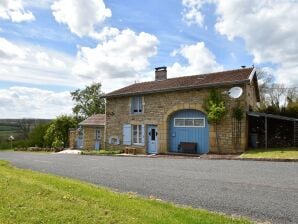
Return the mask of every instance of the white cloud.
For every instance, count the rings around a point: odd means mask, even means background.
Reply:
[[[169,75],[173,77],[179,75],[181,76],[199,74],[209,72],[213,72],[223,70],[223,67],[216,62],[216,59],[213,53],[205,46],[204,42],[198,42],[198,43],[191,45],[185,45],[181,47],[181,48],[172,52],[171,56],[174,56],[179,55],[183,57],[188,61],[187,65],[181,65],[181,64],[177,62],[168,68],[169,74]]]
[[[56,21],[63,24],[67,25],[72,33],[74,33],[80,37],[89,35],[95,32],[96,26],[102,23],[106,18],[111,17],[111,9],[106,8],[105,4],[103,0],[57,0],[52,4],[51,8]]]
[[[244,1],[196,0],[181,0],[185,7],[183,14],[185,20],[185,13],[189,12],[189,22],[203,26],[203,20],[204,16],[202,12],[203,4],[214,3],[216,9],[217,21],[214,28],[222,35],[226,35],[231,42],[234,38],[240,38],[244,40],[248,53],[254,57],[254,63],[259,64],[270,63],[277,67],[274,74],[278,81],[290,85],[298,85],[298,77],[297,73],[298,67],[298,27],[296,23],[298,20],[298,2],[291,0],[275,1],[277,0],[260,1],[258,0]]]
[[[56,93],[52,91],[44,90],[35,88],[31,88],[15,86],[5,89],[0,89],[0,105],[2,105],[0,108],[0,118],[53,118],[59,115],[64,114],[70,114],[73,104],[69,92],[62,92]]]
[[[215,27],[220,34],[225,35],[232,41],[236,36],[244,39],[247,49],[254,57],[254,62],[258,64],[263,63],[272,63],[278,66],[275,75],[278,81],[291,85],[298,85],[298,77],[297,73],[298,67],[298,27],[296,23],[298,20],[298,2],[289,0],[285,1],[261,1],[255,0],[250,2],[242,1],[218,1],[217,6],[217,13],[219,17]]]
[[[201,12],[203,5],[207,3],[211,3],[213,0],[182,0],[182,4],[184,7],[182,14],[183,18],[183,19],[189,26],[194,24],[200,26],[198,27],[202,27],[204,22],[204,16],[202,12]]]
[[[17,23],[27,21],[31,21],[35,20],[35,18],[31,11],[25,11],[22,0],[1,0],[0,3],[0,19],[9,20],[10,20]]]
[[[115,30],[114,34],[109,37],[102,39],[107,39],[99,43],[95,48],[85,47],[80,47],[77,56],[77,60],[73,70],[73,73],[84,79],[88,79],[93,80],[99,78],[103,79],[103,78],[132,77],[138,73],[143,71],[148,67],[149,63],[148,59],[156,54],[157,52],[158,39],[153,35],[142,32],[138,34],[129,29],[122,30],[124,31]]]
[[[73,65],[74,58],[65,54],[36,46],[21,44],[17,44],[0,37],[0,80],[5,81],[20,82],[25,83],[36,84],[57,85],[78,86],[76,77],[72,74],[71,69]]]

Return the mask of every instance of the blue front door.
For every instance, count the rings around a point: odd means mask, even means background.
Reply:
[[[147,149],[148,147],[148,153],[151,154],[156,154],[158,150],[158,130],[156,125],[148,125],[147,128],[147,134],[148,144]]]
[[[196,147],[196,152],[200,154],[208,153],[209,149],[209,129],[206,115],[203,112],[195,110],[182,110],[178,111],[171,116],[169,126],[169,133],[170,147],[169,151],[174,152],[180,152],[181,148],[181,143],[186,142],[192,143],[196,143],[197,149]]]
[[[99,150],[100,148],[100,130],[101,129],[97,128],[95,130],[95,150]]]

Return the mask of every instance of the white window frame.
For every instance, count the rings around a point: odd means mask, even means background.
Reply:
[[[142,135],[145,133],[142,133],[142,126],[141,124],[139,125],[132,125],[131,131],[132,133],[132,144],[135,145],[143,145],[144,143],[142,141]],[[134,127],[137,126],[137,137],[136,135],[137,142],[134,142]]]
[[[178,117],[176,118],[174,118],[174,127],[180,127],[195,128],[204,128],[205,126],[205,118],[203,117],[193,117],[189,118],[183,117],[182,118]],[[176,119],[182,119],[187,120],[185,119],[189,120],[187,119],[193,119],[193,123],[194,125],[194,121],[195,119],[199,119],[203,120],[203,124],[202,126],[198,126],[192,125],[194,126],[189,126],[183,125],[185,126],[176,125]]]

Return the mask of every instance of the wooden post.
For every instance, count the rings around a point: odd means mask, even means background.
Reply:
[[[267,150],[268,144],[267,140],[268,142],[268,127],[267,120],[267,116],[265,116],[265,147]]]

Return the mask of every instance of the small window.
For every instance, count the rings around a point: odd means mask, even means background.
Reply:
[[[142,101],[142,97],[140,96],[134,96],[136,97],[132,97],[131,100],[131,113],[133,114],[137,114],[142,113],[143,107]]]
[[[174,121],[174,126],[177,127],[205,127],[205,118],[175,118]]]
[[[185,119],[185,126],[194,126],[194,119]]]
[[[199,127],[204,127],[205,125],[205,119],[203,118],[196,118],[198,119],[194,119],[194,126]]]
[[[95,131],[95,138],[96,140],[100,140],[100,129],[97,128]]]
[[[143,136],[142,129],[142,125],[133,125],[132,128],[133,126],[132,130],[133,138],[133,144],[140,144],[144,143],[142,141],[142,134]]]
[[[175,126],[185,126],[185,119],[175,118]]]

